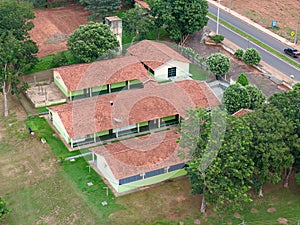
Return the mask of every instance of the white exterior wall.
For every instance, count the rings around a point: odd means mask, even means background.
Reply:
[[[154,75],[155,79],[159,81],[168,80],[168,68],[176,67],[176,77],[181,77],[187,75],[189,72],[189,63],[179,61],[171,60],[170,61],[160,66],[154,70]]]
[[[99,154],[95,153],[97,158],[96,162],[96,166],[97,168],[111,185],[116,191],[118,191],[119,183],[119,181],[114,177],[113,173],[110,168],[104,157]]]
[[[54,82],[64,94],[68,97],[69,97],[68,94],[68,89],[65,84],[58,71],[53,71],[54,81]]]
[[[67,143],[69,143],[70,139],[68,134],[59,116],[57,112],[53,111],[50,110],[49,113],[51,112],[52,114],[52,118],[53,124],[59,132],[63,137]]]

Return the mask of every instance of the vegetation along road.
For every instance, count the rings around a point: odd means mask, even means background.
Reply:
[[[278,57],[263,48],[259,47],[255,44],[250,41],[246,38],[221,25],[220,25],[219,29],[219,33],[229,40],[233,42],[237,45],[244,49],[251,47],[256,48],[260,53],[262,57],[262,60],[279,71],[287,75],[288,76],[292,74],[295,76],[295,80],[300,81],[300,70],[294,66],[284,61]],[[221,19],[231,24],[238,29],[251,36],[268,46],[281,53],[283,52],[283,49],[287,47],[287,46],[276,39],[246,23],[238,19],[232,15],[220,9],[220,19]],[[210,20],[207,25],[213,30],[216,30],[216,21]],[[209,10],[212,14],[217,15],[217,10],[214,6],[210,5]],[[299,64],[299,59],[294,59],[290,58]]]

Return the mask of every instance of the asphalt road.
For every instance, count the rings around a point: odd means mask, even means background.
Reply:
[[[296,81],[300,81],[300,70],[286,62],[264,49],[253,43],[247,39],[232,31],[220,24],[219,27],[219,34],[223,35],[227,39],[240,47],[244,49],[249,48],[256,48],[259,52],[264,62],[275,68],[279,71],[288,76],[294,75]],[[225,21],[231,24],[239,29],[273,48],[274,49],[280,52],[282,52],[287,46],[282,43],[276,39],[264,33],[252,26],[221,10],[220,11],[220,18]],[[210,19],[208,23],[208,27],[214,31],[216,31],[216,21]],[[213,14],[217,15],[217,9],[210,5],[209,6],[209,11]],[[294,60],[300,64],[300,58]]]

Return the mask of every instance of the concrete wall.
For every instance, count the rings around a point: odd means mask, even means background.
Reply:
[[[59,132],[63,137],[66,142],[69,143],[70,143],[70,138],[60,118],[57,112],[50,110],[49,111],[49,116],[51,112],[52,116],[52,120],[53,124]]]
[[[95,154],[97,158],[96,163],[97,170],[98,169],[107,180],[110,184],[115,190],[118,190],[119,182],[114,176],[104,157],[96,153]]]
[[[168,68],[176,67],[176,77],[185,76],[188,72],[189,74],[189,63],[182,62],[173,60],[170,60],[170,61],[160,66],[154,70],[154,76],[157,81],[169,80],[168,79]]]
[[[60,90],[64,93],[66,97],[69,97],[69,93],[67,88],[63,80],[60,75],[57,71],[53,71],[54,82]]]

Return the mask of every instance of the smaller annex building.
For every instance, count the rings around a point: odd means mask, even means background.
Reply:
[[[178,124],[180,120],[185,118],[186,110],[197,107],[203,108],[207,108],[219,105],[219,101],[206,83],[192,80],[183,80],[183,81],[158,84],[155,82],[147,82],[144,88],[140,89],[135,89],[92,98],[88,98],[71,102],[67,104],[49,107],[49,117],[51,121],[63,138],[64,141],[72,148],[84,145],[96,143],[118,138],[125,136],[147,131],[157,130],[174,124]]]
[[[112,59],[93,62],[94,63],[76,64],[53,69],[54,82],[69,100],[74,100],[106,94],[126,90],[138,88],[143,88],[143,82],[152,79],[143,65],[136,56],[125,56]]]
[[[160,182],[166,180],[182,176],[186,174],[184,167],[186,162],[188,159],[184,158],[182,159],[177,156],[181,146],[175,140],[181,136],[172,129],[171,130],[163,131],[114,143],[101,146],[91,149],[93,153],[93,166],[107,181],[116,195],[120,195],[125,194],[133,190]]]
[[[191,62],[183,56],[171,48],[166,45],[162,43],[148,40],[144,40],[128,48],[127,51],[130,55],[135,56],[140,60],[148,71],[152,73],[157,81],[161,81],[168,80],[175,77],[189,77],[189,66]]]

